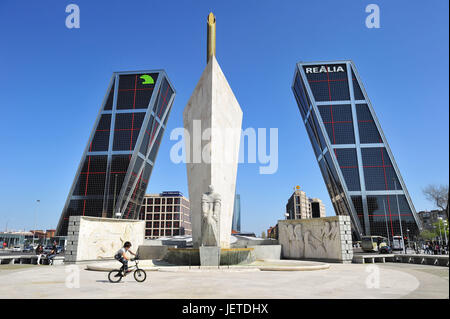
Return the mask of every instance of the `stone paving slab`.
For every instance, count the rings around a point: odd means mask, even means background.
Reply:
[[[132,276],[128,276],[117,284],[110,283],[105,272],[87,271],[84,265],[54,266],[37,266],[15,270],[0,270],[0,298],[170,298],[191,299],[214,298],[224,299],[231,298],[241,299],[256,298],[306,299],[327,298],[366,298],[370,299],[399,298],[449,298],[448,267],[388,263],[379,265],[345,264],[330,264],[330,269],[318,271],[297,271],[293,272],[273,271],[222,271],[218,270],[182,272],[148,272],[146,282],[137,283]],[[79,287],[70,288],[67,283],[75,268],[79,273]],[[378,288],[367,287],[368,277],[378,272],[380,280]]]

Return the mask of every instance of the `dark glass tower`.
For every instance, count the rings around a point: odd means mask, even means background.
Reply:
[[[400,173],[369,99],[354,65],[352,61],[297,63],[292,88],[318,163],[337,215],[350,215],[355,236],[368,235],[394,236],[407,235],[407,228],[411,236],[417,234],[422,227]]]
[[[240,198],[240,194],[235,194],[234,207],[233,211],[232,226],[232,230],[239,232],[241,231],[241,211]]]
[[[164,71],[115,72],[112,77],[106,94],[85,149],[57,227],[57,236],[63,236],[67,234],[68,221],[70,216],[88,216],[131,219],[137,219],[156,158],[159,147],[166,125],[175,95],[175,91]]]

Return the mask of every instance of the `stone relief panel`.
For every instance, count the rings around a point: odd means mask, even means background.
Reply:
[[[131,251],[136,252],[139,246],[143,244],[145,228],[144,221],[119,220],[83,217],[80,221],[76,258],[77,261],[84,260],[88,260],[109,259],[113,257],[117,250],[123,247],[124,241],[130,241],[132,244]]]
[[[328,217],[326,218],[321,218],[298,220],[286,220],[280,221],[278,225],[279,229],[279,241],[282,246],[282,253],[284,258],[297,259],[324,259],[339,260],[343,259],[342,249],[344,243],[341,234],[341,226],[345,226],[342,221],[340,222],[339,217]]]

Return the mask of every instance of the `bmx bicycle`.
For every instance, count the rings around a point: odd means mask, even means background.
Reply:
[[[129,267],[128,268],[128,272],[134,272],[133,276],[137,282],[142,282],[146,280],[146,273],[143,269],[139,268],[138,263],[139,258],[137,256],[136,258],[129,260],[135,262],[135,264]],[[124,271],[124,267],[123,265],[120,269],[116,269],[109,272],[108,277],[109,281],[113,283],[117,283],[121,281],[121,279],[125,276]]]

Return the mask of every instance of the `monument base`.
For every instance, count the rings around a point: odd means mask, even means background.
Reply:
[[[171,264],[183,266],[204,266],[204,264],[201,264],[200,255],[200,249],[190,248],[168,248],[167,254],[164,256],[163,260]],[[223,247],[220,251],[220,265],[243,265],[252,263],[256,260],[255,255],[255,248],[241,248],[223,249]]]
[[[65,257],[65,262],[70,263],[85,261],[113,259],[114,254],[123,246],[124,242],[129,241],[132,243],[132,251],[136,251],[139,246],[143,244],[145,229],[145,221],[106,218],[83,216],[71,216],[69,221]]]
[[[200,248],[199,246],[200,261],[200,265],[203,266],[219,266],[220,264],[220,255],[221,251],[220,247],[216,246],[201,246]]]
[[[349,216],[336,216],[330,217],[293,220],[281,220],[278,222],[279,232],[279,236],[278,240],[282,247],[282,256],[286,259],[292,259],[311,260],[343,263],[352,262],[353,256],[353,252],[351,230],[351,222]]]

